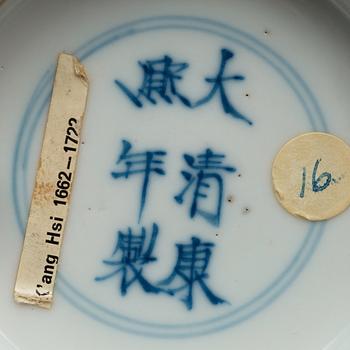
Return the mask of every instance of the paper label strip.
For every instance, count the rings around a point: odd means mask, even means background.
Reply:
[[[52,303],[54,286],[65,226],[67,219],[73,182],[78,154],[82,124],[86,105],[88,90],[88,80],[84,68],[74,56],[63,53],[59,56],[47,121],[31,204],[17,277],[14,294],[15,300],[22,303],[33,304],[46,308],[50,308]]]

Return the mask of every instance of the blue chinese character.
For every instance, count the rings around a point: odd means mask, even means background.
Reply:
[[[136,153],[130,153],[132,147],[131,143],[123,139],[122,144],[123,148],[121,153],[116,163],[125,165],[125,171],[113,171],[111,174],[114,179],[123,178],[128,179],[130,175],[141,174],[143,175],[143,183],[141,193],[139,214],[138,217],[138,222],[140,222],[146,202],[147,196],[148,187],[150,179],[151,174],[154,173],[160,175],[165,175],[165,171],[162,167],[164,163],[161,158],[165,156],[167,152],[160,150],[148,151]]]
[[[194,104],[194,107],[197,107],[209,102],[216,94],[219,94],[223,109],[225,113],[229,114],[233,117],[244,121],[250,125],[253,125],[252,121],[239,112],[228,99],[225,89],[225,83],[230,80],[241,81],[245,79],[245,76],[239,75],[225,76],[224,72],[227,62],[234,57],[234,53],[229,50],[225,48],[221,50],[221,61],[219,69],[217,75],[214,77],[208,77],[204,80],[212,85],[212,87],[208,95],[200,100]]]
[[[195,285],[198,285],[211,303],[215,305],[226,303],[226,301],[214,294],[205,282],[209,277],[207,270],[214,245],[213,243],[207,242],[202,242],[198,237],[192,237],[191,244],[177,244],[177,251],[178,255],[176,264],[174,269],[168,278],[160,282],[157,286],[164,287],[168,287],[167,292],[172,295],[176,295],[177,293],[184,292],[184,296],[180,299],[184,302],[188,310],[192,310],[193,306],[193,293]]]
[[[156,96],[160,96],[166,103],[173,104],[173,97],[177,97],[185,106],[190,107],[191,103],[188,99],[178,92],[176,85],[176,81],[183,79],[179,73],[188,67],[188,63],[174,63],[172,58],[166,55],[161,59],[151,60],[147,60],[144,62],[138,62],[143,71],[143,81],[141,86],[138,90],[138,94],[134,94],[125,84],[118,80],[115,80],[115,84],[123,91],[136,106],[140,108],[143,107],[142,101],[142,97],[144,98],[153,104],[157,104]]]
[[[134,235],[130,227],[127,233],[119,232],[116,246],[112,254],[112,258],[103,261],[104,264],[112,268],[112,272],[105,275],[96,277],[94,281],[105,281],[120,273],[121,277],[120,291],[122,296],[126,295],[128,290],[135,281],[139,283],[145,292],[150,293],[158,293],[162,290],[154,286],[146,280],[143,274],[143,270],[144,266],[157,260],[152,254],[158,234],[158,226],[153,224],[151,237],[146,247],[146,231],[144,227],[142,227],[140,235]]]
[[[208,77],[204,80],[211,85],[211,89],[205,97],[194,103],[188,98],[179,92],[176,83],[183,78],[181,72],[188,68],[189,64],[185,62],[175,63],[171,57],[166,55],[161,58],[153,60],[147,60],[138,62],[143,72],[143,78],[141,86],[136,93],[132,92],[126,85],[119,80],[115,80],[115,83],[128,98],[139,108],[143,107],[143,99],[153,104],[157,104],[157,97],[172,105],[174,97],[180,100],[186,107],[193,108],[199,107],[209,102],[217,95],[220,99],[224,112],[230,115],[234,118],[241,120],[251,125],[253,124],[251,120],[238,111],[234,105],[230,101],[226,92],[226,83],[231,80],[236,81],[242,81],[246,78],[241,74],[229,75],[225,75],[225,69],[228,62],[234,57],[234,53],[228,49],[224,48],[221,51],[221,60],[217,74],[213,77]]]
[[[177,203],[182,204],[185,196],[189,189],[192,187],[194,188],[191,207],[190,208],[190,218],[194,218],[197,214],[201,216],[214,226],[219,226],[220,222],[223,193],[223,180],[220,172],[229,172],[233,173],[237,170],[233,167],[221,164],[226,156],[222,154],[216,154],[210,149],[206,149],[203,154],[199,154],[196,158],[188,154],[184,154],[184,158],[187,164],[194,172],[183,171],[181,172],[187,183],[181,192],[174,197]],[[201,209],[200,205],[200,201],[208,198],[208,189],[215,187],[210,185],[216,185],[216,199],[213,211]]]

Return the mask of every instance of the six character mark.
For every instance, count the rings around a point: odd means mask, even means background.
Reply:
[[[209,276],[208,269],[213,250],[215,246],[213,242],[206,242],[193,235],[189,243],[176,243],[177,253],[177,259],[173,270],[168,277],[157,283],[151,283],[145,275],[145,267],[158,260],[153,254],[159,232],[158,225],[154,223],[150,235],[143,226],[138,234],[134,234],[130,227],[126,232],[119,231],[114,249],[110,258],[103,260],[103,264],[112,269],[107,274],[95,277],[95,281],[101,282],[120,275],[120,294],[126,296],[131,286],[137,284],[147,293],[163,293],[173,297],[178,295],[188,310],[192,310],[194,302],[194,288],[199,288],[213,305],[228,303],[218,296],[209,288],[208,283]],[[183,78],[182,74],[190,65],[185,62],[176,62],[168,55],[158,59],[138,62],[144,74],[142,84],[136,93],[132,92],[125,84],[118,80],[114,82],[128,98],[139,108],[143,107],[145,101],[157,105],[157,97],[169,104],[173,104],[175,99],[181,101],[183,105],[189,108],[197,108],[206,104],[216,97],[220,100],[224,112],[232,117],[252,125],[252,121],[239,112],[231,102],[226,91],[226,85],[228,81],[244,81],[244,76],[239,74],[225,75],[226,64],[235,56],[233,52],[225,48],[221,52],[219,68],[215,76],[204,78],[210,86],[208,94],[196,102],[192,101],[179,91],[177,84]],[[224,154],[216,153],[208,147],[204,152],[197,155],[184,154],[184,159],[189,169],[181,172],[186,182],[185,186],[174,198],[178,204],[182,204],[188,192],[192,189],[192,197],[190,205],[189,216],[193,218],[198,215],[214,226],[220,226],[221,212],[224,190],[223,173],[235,173],[236,168],[223,163],[225,158]],[[118,169],[110,173],[114,179],[128,178],[134,175],[139,175],[143,177],[138,215],[138,222],[140,225],[146,204],[151,175],[165,176],[164,159],[168,152],[160,149],[137,152],[132,152],[132,144],[126,140],[122,140],[122,149],[116,163]],[[203,201],[208,201],[214,196],[214,205],[212,210],[204,209]]]

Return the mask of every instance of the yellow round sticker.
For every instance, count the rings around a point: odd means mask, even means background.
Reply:
[[[350,148],[344,141],[333,135],[327,133],[315,132],[311,132],[296,137],[292,139],[284,145],[277,155],[273,163],[272,172],[272,177],[274,189],[277,198],[280,203],[287,211],[296,216],[304,218],[311,221],[325,220],[333,217],[344,211],[350,204]]]

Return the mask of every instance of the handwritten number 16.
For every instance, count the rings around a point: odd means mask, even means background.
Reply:
[[[321,175],[317,177],[317,173],[319,165],[321,161],[321,159],[317,159],[314,166],[312,174],[312,191],[317,193],[322,191],[326,189],[330,184],[332,180],[332,175],[328,172],[323,172]],[[299,196],[300,198],[304,198],[305,194],[306,180],[307,174],[306,167],[303,167],[302,178],[302,183],[301,190]]]

